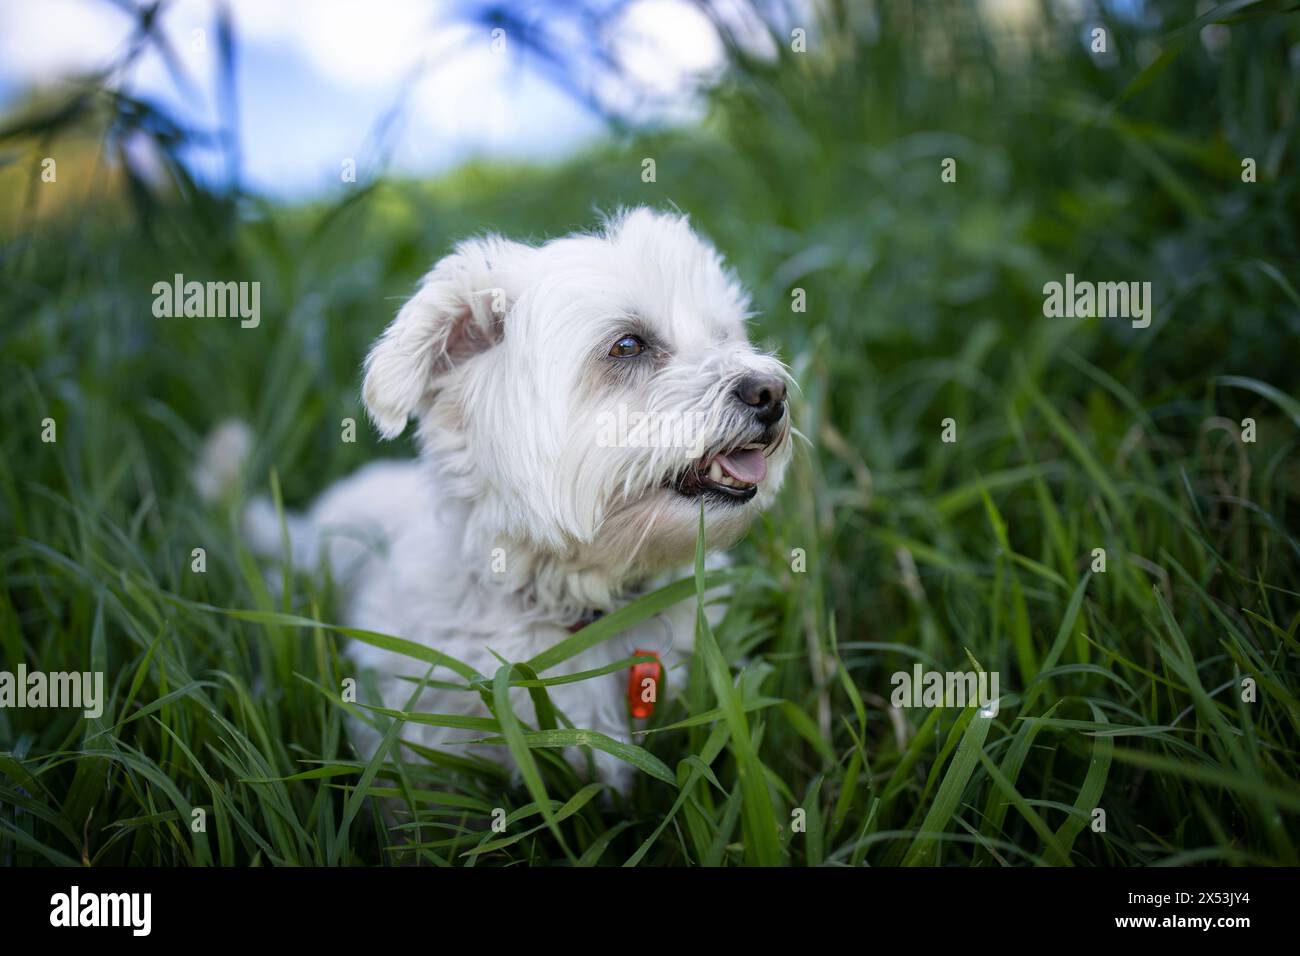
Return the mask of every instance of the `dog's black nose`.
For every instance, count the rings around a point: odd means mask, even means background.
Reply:
[[[779,421],[785,412],[786,385],[780,377],[760,375],[746,375],[737,384],[735,394],[744,404],[751,407],[759,421],[763,424],[769,426]]]

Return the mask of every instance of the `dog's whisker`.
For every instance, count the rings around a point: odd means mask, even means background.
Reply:
[[[656,507],[647,521],[644,529],[630,552],[629,560],[634,562],[669,504],[667,500]]]

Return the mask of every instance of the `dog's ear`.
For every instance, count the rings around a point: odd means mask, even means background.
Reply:
[[[436,390],[438,378],[461,362],[501,341],[505,318],[526,283],[529,262],[536,249],[494,236],[461,242],[424,277],[416,294],[405,304],[366,357],[363,399],[372,419],[384,438],[393,438],[402,432],[408,419]]]

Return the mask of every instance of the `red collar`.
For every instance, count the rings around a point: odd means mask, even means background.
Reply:
[[[581,616],[572,624],[568,626],[568,630],[571,634],[578,632],[603,616],[603,612],[595,609],[590,609],[583,612]]]
[[[633,656],[651,656],[654,660],[635,664],[629,670],[627,693],[627,698],[630,715],[636,719],[648,719],[653,714],[664,675],[658,652],[636,649]],[[577,633],[603,616],[603,612],[594,609],[583,613],[575,622],[568,626],[569,633]]]

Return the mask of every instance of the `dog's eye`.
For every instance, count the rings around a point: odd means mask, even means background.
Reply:
[[[646,347],[642,339],[634,335],[627,335],[622,337],[613,344],[609,352],[609,356],[621,358],[635,356],[642,353]]]

